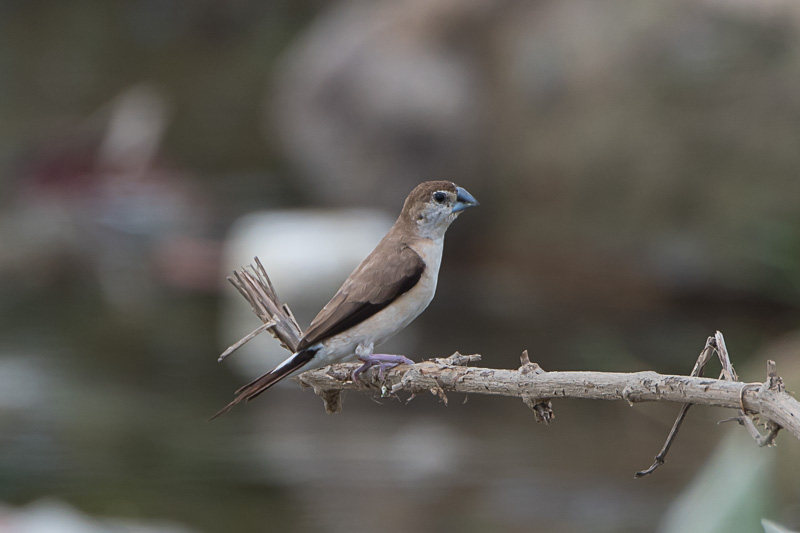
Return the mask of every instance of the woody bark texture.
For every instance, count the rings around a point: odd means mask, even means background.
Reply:
[[[800,402],[787,393],[772,361],[767,363],[767,380],[763,383],[741,383],[733,368],[722,334],[717,332],[707,340],[690,376],[660,374],[650,371],[630,373],[598,372],[546,372],[530,361],[526,350],[520,357],[521,366],[514,370],[483,368],[468,365],[480,362],[480,355],[462,355],[457,352],[448,358],[430,360],[412,365],[401,365],[381,375],[374,369],[363,374],[359,382],[353,382],[352,373],[360,364],[340,364],[303,373],[295,379],[322,398],[327,412],[336,413],[342,409],[342,391],[349,390],[388,397],[404,392],[414,396],[421,392],[431,392],[447,404],[447,393],[484,394],[520,398],[532,410],[537,421],[547,423],[554,418],[550,398],[576,398],[594,400],[624,400],[630,404],[648,401],[671,402],[684,404],[664,447],[651,468],[636,475],[641,476],[651,473],[663,460],[690,405],[704,405],[735,409],[738,415],[731,419],[742,423],[760,446],[772,445],[779,430],[783,428],[800,440]],[[288,306],[280,301],[262,264],[255,258],[255,265],[235,272],[229,280],[246,299],[263,324],[250,334],[233,345],[221,356],[220,360],[263,331],[267,331],[279,340],[284,347],[293,353],[303,333]],[[705,364],[716,354],[723,368],[719,379],[702,377]],[[760,433],[752,420],[757,417],[767,430],[766,436]]]
[[[463,356],[457,353],[449,358],[423,362],[410,366],[401,366],[386,372],[382,381],[375,375],[370,377],[364,376],[361,384],[354,383],[350,377],[357,364],[342,364],[307,372],[297,378],[302,385],[312,387],[318,395],[329,394],[334,391],[353,390],[386,396],[403,391],[412,394],[427,391],[444,398],[447,393],[483,394],[536,399],[540,402],[553,398],[574,398],[594,400],[623,400],[631,403],[653,401],[684,403],[739,409],[743,406],[748,413],[760,415],[764,420],[771,420],[800,439],[800,403],[786,392],[769,389],[769,383],[748,384],[719,379],[661,374],[649,371],[630,373],[598,372],[562,372],[524,373],[524,366],[517,370],[506,370],[463,366],[468,362],[480,361],[479,355]],[[342,408],[339,402],[338,409],[329,408],[330,413]]]

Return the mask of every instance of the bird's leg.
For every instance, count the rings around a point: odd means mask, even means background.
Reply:
[[[414,365],[414,361],[402,355],[384,354],[370,354],[368,355],[357,357],[363,363],[362,366],[355,370],[353,374],[353,380],[357,382],[361,373],[378,364],[378,374],[380,379],[383,379],[385,370],[388,370],[402,364]]]
[[[357,369],[353,372],[352,378],[355,383],[359,383],[360,381],[359,376],[366,370],[375,364],[374,362],[369,362],[373,347],[373,343],[366,344],[368,345],[360,344],[356,347],[355,353],[358,359],[363,362],[362,366]]]
[[[384,371],[395,367],[402,364],[414,365],[414,361],[402,355],[382,354],[372,354],[372,344],[368,346],[359,346],[356,350],[356,354],[359,360],[363,363],[362,366],[355,370],[353,374],[353,381],[358,382],[360,374],[375,365],[379,365],[378,371],[380,379],[383,379]]]
[[[380,379],[383,379],[385,370],[391,369],[402,364],[411,365],[415,364],[414,361],[402,355],[384,354],[373,354],[370,356],[373,363],[371,364],[379,364],[378,374]]]

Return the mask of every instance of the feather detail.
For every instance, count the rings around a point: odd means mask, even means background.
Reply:
[[[419,281],[426,267],[425,263],[418,253],[408,246],[401,246],[386,237],[348,278],[336,294],[312,322],[298,345],[298,349],[303,349],[347,330],[363,322],[388,306],[400,296],[412,289]]]
[[[276,368],[254,380],[248,384],[242,387],[235,392],[237,396],[228,404],[209,419],[212,420],[229,411],[234,406],[243,401],[247,402],[256,397],[280,381],[309,363],[318,350],[318,348],[301,350],[294,354]]]

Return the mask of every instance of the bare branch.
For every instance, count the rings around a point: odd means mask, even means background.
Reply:
[[[575,398],[595,400],[623,400],[631,403],[653,401],[687,403],[736,409],[740,408],[740,396],[746,409],[776,423],[800,439],[800,402],[785,392],[772,391],[762,386],[742,391],[743,383],[710,378],[659,374],[652,372],[620,373],[604,372],[568,372],[522,373],[522,371],[460,366],[453,362],[452,357],[464,357],[455,353],[451,358],[427,361],[410,366],[403,365],[385,373],[383,382],[374,378],[361,377],[366,384],[355,384],[350,377],[358,364],[342,364],[307,372],[296,378],[302,385],[313,387],[315,391],[337,391],[354,390],[371,394],[387,391],[396,394],[402,391],[413,394],[426,391],[450,393],[482,394],[526,398]]]
[[[384,373],[383,380],[374,372],[363,373],[358,384],[350,377],[359,364],[341,364],[306,372],[295,378],[303,387],[310,387],[323,399],[327,413],[336,413],[342,410],[342,392],[349,390],[385,397],[408,393],[412,399],[421,392],[430,392],[447,405],[447,393],[482,394],[520,398],[533,412],[536,420],[546,424],[554,419],[551,402],[552,398],[575,398],[595,400],[624,400],[630,404],[649,401],[684,403],[662,449],[649,469],[637,473],[637,477],[649,474],[662,463],[690,406],[703,405],[737,409],[737,416],[731,418],[744,426],[760,446],[773,445],[778,431],[783,428],[800,440],[800,403],[786,391],[772,361],[768,362],[768,375],[765,383],[740,383],[732,365],[722,334],[717,332],[707,342],[689,376],[658,374],[654,372],[619,373],[603,372],[546,372],[530,360],[526,350],[520,357],[521,366],[515,370],[483,368],[468,366],[480,361],[481,355],[462,355],[457,352],[450,357],[409,365],[401,365]],[[280,302],[263,266],[256,257],[256,266],[234,272],[229,280],[249,302],[254,312],[264,324],[228,349],[220,359],[263,331],[269,331],[287,350],[294,351],[303,333],[288,306]],[[723,367],[719,379],[702,377],[703,369],[715,352]],[[756,427],[754,417],[759,418],[768,431],[763,436]]]

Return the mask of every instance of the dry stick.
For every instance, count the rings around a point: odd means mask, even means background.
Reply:
[[[523,401],[533,412],[536,421],[546,425],[555,418],[552,408],[552,404],[549,398],[537,398],[529,396],[523,396]],[[538,364],[530,362],[528,351],[524,350],[520,357],[521,365],[519,369],[520,374],[525,375],[529,374],[538,375],[546,373]]]
[[[742,400],[737,417],[724,420],[719,422],[736,421],[745,428],[760,447],[774,445],[774,439],[782,427],[769,419],[765,423],[769,433],[762,435],[755,425],[752,417],[748,415],[747,411]],[[719,355],[722,366],[722,378],[734,381],[739,380],[732,366],[722,333],[717,331],[715,336],[716,350]],[[767,367],[768,373],[767,381],[764,385],[767,389],[783,391],[782,379],[777,376],[774,361],[768,361]],[[763,384],[742,384],[741,395],[747,390],[761,387]]]
[[[412,365],[402,365],[385,373],[383,381],[374,375],[362,376],[363,383],[354,383],[350,376],[359,364],[347,363],[309,371],[295,378],[303,385],[313,387],[315,391],[330,392],[351,390],[388,396],[402,392],[414,394],[430,392],[440,397],[449,393],[484,394],[522,398],[574,398],[598,400],[625,400],[631,403],[647,401],[661,401],[698,404],[734,409],[738,409],[743,401],[748,412],[756,412],[773,421],[800,439],[800,402],[787,393],[774,391],[762,386],[756,390],[748,388],[742,395],[742,383],[704,377],[658,374],[654,372],[619,373],[609,372],[547,372],[533,375],[514,370],[468,367],[454,361],[454,357],[469,358],[470,364],[479,361],[480,355],[464,356],[457,353],[449,358],[426,361]]]
[[[685,403],[681,408],[677,417],[660,452],[657,454],[653,463],[648,469],[636,472],[634,478],[640,478],[648,475],[655,471],[655,469],[664,464],[666,456],[689,409],[693,405],[690,403]],[[709,337],[705,345],[698,358],[690,375],[694,377],[702,376],[704,368],[714,351],[714,337]]]
[[[775,361],[767,360],[767,380],[765,384],[769,390],[775,391],[781,393],[785,392],[785,387],[782,378],[778,376]],[[764,423],[768,431],[767,435],[759,435],[756,441],[759,446],[771,446],[775,445],[774,441],[781,427],[772,420],[768,420]]]
[[[704,368],[713,353],[717,352],[721,365],[720,379],[733,382],[738,381],[738,377],[731,363],[722,333],[717,331],[713,337],[709,337],[690,375],[695,376],[702,376]],[[692,404],[686,403],[682,407],[664,445],[651,466],[647,469],[636,473],[634,477],[639,478],[649,475],[665,462],[665,458],[689,409]],[[743,399],[740,406],[739,416],[724,421],[735,420],[745,424],[751,435],[758,441],[760,434],[750,419],[744,415]],[[740,390],[741,395],[747,388],[753,387],[755,384],[744,384]]]
[[[259,259],[255,257],[256,265],[236,271],[227,279],[250,304],[253,311],[263,324],[252,332],[232,345],[220,356],[219,362],[264,331],[268,331],[289,351],[294,352],[302,335],[302,331],[288,305],[280,303],[276,292],[269,277]]]
[[[711,357],[712,352],[717,352],[721,365],[720,379],[735,382],[739,380],[731,362],[724,338],[721,332],[717,331],[714,337],[709,337],[692,372],[692,376],[701,376],[705,365]],[[737,416],[720,421],[719,423],[736,421],[745,428],[760,447],[773,445],[781,426],[768,418],[766,425],[768,432],[765,436],[761,434],[748,414],[744,404],[743,394],[748,390],[761,388],[762,384],[742,384],[740,391],[740,408]],[[683,405],[662,449],[656,457],[654,463],[647,469],[636,473],[635,478],[643,477],[652,473],[655,469],[664,464],[666,455],[691,404],[687,403]],[[782,380],[777,376],[774,361],[768,361],[768,379],[766,385],[767,389],[783,392]]]
[[[652,372],[622,373],[587,372],[545,372],[523,354],[519,370],[507,370],[469,367],[465,365],[480,361],[480,355],[465,356],[457,353],[447,359],[437,359],[413,365],[402,365],[385,373],[383,381],[375,375],[362,375],[362,383],[353,383],[351,376],[358,364],[342,364],[309,371],[295,378],[304,386],[309,386],[324,400],[326,411],[333,413],[342,409],[341,392],[348,389],[391,397],[402,391],[415,395],[428,390],[446,402],[446,392],[473,393],[519,397],[532,409],[540,421],[547,422],[553,418],[549,399],[558,397],[592,399],[637,401],[665,401],[685,403],[660,455],[662,461],[690,404],[700,404],[739,409],[741,414],[735,419],[743,424],[752,423],[748,413],[758,413],[766,422],[769,433],[756,439],[761,445],[770,445],[781,426],[800,440],[800,403],[785,391],[772,362],[766,384],[746,384],[735,382],[737,378],[729,359],[722,335],[718,331],[716,336],[709,339],[690,376],[662,375]],[[266,329],[289,350],[294,351],[301,336],[301,330],[288,306],[281,304],[262,264],[256,259],[256,267],[235,272],[229,280],[250,303],[254,312],[265,325],[234,345],[226,353],[231,352]],[[713,352],[718,354],[723,367],[721,379],[702,378],[701,371]]]
[[[218,362],[222,362],[226,357],[267,329],[276,325],[278,323],[272,320],[263,324],[247,335],[232,345],[221,354],[218,359]]]

